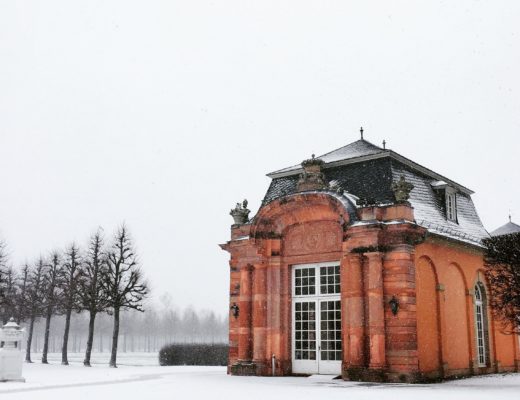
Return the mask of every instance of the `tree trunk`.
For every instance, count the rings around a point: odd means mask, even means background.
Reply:
[[[118,340],[119,330],[119,321],[120,317],[119,312],[119,308],[114,308],[114,319],[113,334],[112,341],[111,356],[109,366],[115,368],[117,367],[116,361],[117,353]]]
[[[95,322],[96,312],[94,311],[90,311],[89,316],[90,316],[89,321],[89,326],[86,350],[84,362],[84,366],[90,367],[91,366],[90,362],[93,344],[94,332]]]
[[[68,341],[70,328],[70,324],[72,309],[69,308],[66,313],[65,324],[63,340],[62,345],[62,365],[69,365],[68,360]]]
[[[52,315],[52,309],[49,307],[47,310],[46,321],[45,325],[44,342],[42,356],[42,363],[44,364],[48,364],[47,356],[48,352],[49,344],[50,324]]]
[[[30,319],[29,329],[27,341],[25,362],[26,361],[28,363],[32,363],[31,358],[31,349],[33,334],[34,329],[35,317],[33,314]]]

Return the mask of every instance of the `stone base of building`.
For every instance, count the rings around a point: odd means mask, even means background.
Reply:
[[[382,369],[381,370],[362,368],[348,368],[343,371],[342,378],[349,381],[372,382],[405,383],[432,383],[447,380],[453,380],[467,378],[472,376],[485,375],[497,373],[496,368],[492,367],[480,368],[474,371],[470,369],[461,369],[444,371],[431,371],[426,373],[416,372],[393,372]],[[500,372],[519,372],[517,368],[512,367],[501,368]]]
[[[24,378],[8,379],[6,379],[0,378],[0,382],[18,382],[25,383],[26,381],[26,379]]]
[[[351,381],[383,383],[387,382],[392,383],[416,383],[439,380],[438,376],[427,377],[417,372],[392,372],[385,369],[374,369],[354,367],[343,369],[342,378],[345,380]]]
[[[252,376],[259,375],[256,364],[250,361],[239,361],[230,366],[230,372],[232,375],[243,376]]]
[[[474,376],[498,373],[495,367],[479,368],[477,370],[467,369],[448,370],[443,372],[441,370],[424,373],[418,372],[394,372],[387,369],[374,369],[366,368],[353,367],[342,370],[341,378],[348,381],[383,383],[428,383],[439,382],[445,380],[455,380]],[[230,375],[245,376],[272,376],[272,369],[262,362],[248,361],[238,361],[228,367]],[[292,374],[290,361],[276,364],[275,376],[309,376],[305,374]],[[520,372],[516,366],[500,368],[500,372]]]

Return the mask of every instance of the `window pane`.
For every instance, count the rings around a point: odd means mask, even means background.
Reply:
[[[321,349],[320,355],[322,360],[326,361],[329,360],[341,360],[341,313],[340,309],[341,305],[341,301],[337,300],[338,301],[321,301],[320,306],[322,310],[320,314],[321,318],[321,333],[320,337],[321,339],[320,343]]]
[[[316,283],[316,276],[314,266],[309,268],[299,268],[295,269],[294,278],[294,293],[296,296],[315,295],[316,291],[315,287]]]
[[[330,266],[328,267],[320,267],[319,271],[320,273],[320,283],[323,285],[320,285],[320,294],[340,294],[340,276],[339,272],[340,270],[339,266]]]

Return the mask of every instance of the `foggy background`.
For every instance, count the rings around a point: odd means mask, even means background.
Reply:
[[[359,138],[359,127],[364,126],[366,139],[379,146],[385,138],[387,147],[476,191],[473,199],[488,231],[506,223],[510,208],[515,222],[520,222],[520,188],[518,167],[520,124],[520,1],[243,1],[128,1],[33,1],[13,0],[0,3],[0,236],[7,241],[15,266],[75,240],[81,247],[99,225],[109,237],[119,223],[125,221],[135,240],[144,271],[157,298],[168,291],[174,305],[209,309],[225,315],[228,305],[228,255],[216,245],[229,240],[230,208],[247,197],[255,214],[270,182],[265,174],[342,146]]]

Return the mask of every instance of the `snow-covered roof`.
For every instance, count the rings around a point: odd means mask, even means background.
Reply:
[[[433,234],[480,246],[482,239],[489,236],[480,219],[471,198],[472,191],[390,150],[380,148],[363,139],[318,157],[324,161],[323,171],[327,179],[335,187],[339,187],[349,194],[376,204],[391,204],[395,202],[392,184],[404,176],[406,180],[414,185],[409,200],[413,207],[416,223],[426,228]],[[268,174],[273,179],[263,201],[264,205],[275,199],[295,193],[301,166],[297,165]],[[441,190],[444,186],[455,189],[457,209],[457,222],[449,221],[446,217],[445,203]]]
[[[406,181],[414,184],[414,188],[410,193],[410,197],[409,201],[414,208],[414,214],[417,223],[435,234],[453,239],[480,245],[481,239],[489,236],[480,219],[470,195],[460,192],[456,193],[457,215],[457,222],[450,221],[446,218],[446,214],[443,201],[435,191],[436,188],[432,186],[431,181],[428,177],[417,173],[403,164],[392,162],[392,173],[394,181],[404,175]]]
[[[509,222],[493,231],[489,234],[492,236],[501,236],[514,233],[520,233],[520,225],[516,224],[511,221],[509,221]]]
[[[362,139],[315,158],[325,161],[324,169],[328,169],[343,165],[362,162],[382,158],[391,158],[409,166],[417,171],[430,177],[435,184],[442,184],[449,185],[469,195],[474,193],[472,190],[429,169],[389,149],[384,149],[371,143],[366,140]],[[301,164],[299,164],[269,173],[267,176],[274,179],[299,174],[303,170]]]
[[[327,164],[359,157],[383,153],[385,150],[365,140],[359,140],[318,157],[317,158],[323,161]],[[291,174],[301,170],[302,168],[300,164],[269,173],[268,176],[271,177],[278,176],[284,174]]]

